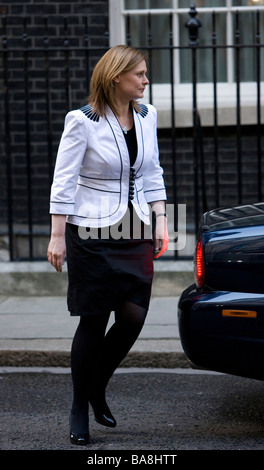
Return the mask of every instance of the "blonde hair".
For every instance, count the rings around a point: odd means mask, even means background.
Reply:
[[[115,101],[114,88],[114,79],[120,74],[129,71],[138,65],[141,61],[146,60],[144,54],[140,51],[134,48],[124,45],[117,45],[108,50],[99,61],[95,67],[91,78],[90,87],[90,94],[88,101],[96,112],[101,116],[105,115],[106,109],[106,105],[107,103],[114,113],[118,115],[118,109]],[[137,112],[139,111],[138,104],[132,99],[131,104]]]

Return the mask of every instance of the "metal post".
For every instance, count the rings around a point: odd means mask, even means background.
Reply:
[[[170,17],[169,44],[170,46],[170,72],[171,94],[171,116],[172,150],[172,160],[173,182],[173,193],[174,215],[174,232],[178,233],[178,215],[177,192],[177,182],[176,159],[176,144],[175,121],[175,116],[174,93],[174,62],[173,27],[173,15],[171,12]],[[178,253],[175,249],[174,258],[177,259],[178,257]]]
[[[261,52],[260,45],[261,41],[260,30],[260,20],[259,11],[257,11],[256,20],[256,64],[257,98],[257,146],[258,168],[258,198],[260,202],[262,199],[262,159],[261,138],[262,134],[261,129],[261,85],[260,87],[261,79]]]
[[[27,179],[28,219],[29,239],[28,237],[29,247],[29,258],[32,262],[33,258],[33,235],[32,212],[32,193],[31,160],[31,150],[30,127],[29,102],[29,91],[28,68],[28,39],[26,17],[23,20],[24,31],[23,32],[24,56],[24,82],[25,86],[24,90],[25,96],[25,128],[26,150],[26,159]]]
[[[126,44],[129,46],[131,46],[131,41],[130,24],[130,17],[129,13],[126,17]]]
[[[197,111],[197,67],[196,69],[197,61],[197,57],[198,35],[199,28],[202,26],[200,22],[196,17],[197,13],[195,6],[196,5],[192,5],[189,12],[190,18],[185,25],[188,29],[189,33],[189,44],[191,48],[192,52],[192,70],[193,92],[193,159],[194,177],[195,199],[194,203],[195,211],[195,225],[196,233],[198,232],[199,222],[200,217],[199,212],[199,199],[198,176],[198,124],[199,126]]]
[[[88,97],[90,89],[90,83],[89,85],[90,79],[89,81],[90,75],[90,58],[89,43],[88,24],[88,20],[87,15],[84,20],[85,24],[85,32],[84,39],[85,47],[86,67],[86,93]]]
[[[197,14],[196,8],[195,5],[191,5],[189,12],[189,14],[191,18],[186,22],[185,26],[188,28],[189,32],[189,44],[192,46],[197,46],[199,41],[198,38],[198,33],[199,29],[202,25],[200,21],[196,18]]]
[[[152,92],[152,28],[151,15],[149,12],[148,17],[148,32],[147,36],[148,44],[148,62],[150,83],[149,86],[149,101],[151,104],[153,99]]]
[[[3,23],[3,36],[2,40],[3,48],[3,74],[4,96],[5,125],[5,147],[6,159],[7,189],[8,220],[9,253],[10,261],[13,261],[14,257],[13,248],[13,203],[12,196],[13,192],[12,187],[12,171],[11,156],[10,133],[10,113],[9,98],[8,75],[8,43],[6,27],[6,18],[4,15],[2,19]]]
[[[218,128],[217,107],[218,109],[217,100],[217,60],[216,56],[217,46],[217,38],[216,31],[215,16],[215,12],[213,12],[212,23],[212,41],[213,63],[213,76],[214,110],[214,150],[215,172],[215,201],[216,207],[219,207],[219,162],[218,153],[219,155],[218,148]]]
[[[70,87],[69,66],[69,49],[68,28],[68,24],[66,16],[64,19],[64,51],[65,67],[64,72],[65,70],[65,85],[66,105],[66,114],[71,108],[71,98]]]
[[[242,193],[241,160],[241,121],[240,90],[240,46],[240,30],[239,17],[239,13],[237,10],[235,18],[236,29],[235,32],[235,38],[236,68],[236,108],[237,130],[237,168],[238,180],[237,184],[238,190],[238,204],[242,203]]]
[[[52,180],[52,135],[51,112],[51,102],[50,83],[50,79],[49,72],[50,68],[49,53],[49,49],[48,26],[48,19],[44,17],[45,34],[44,41],[43,39],[44,44],[45,72],[46,99],[46,105],[47,127],[47,143],[48,153],[47,151],[48,157],[48,167],[49,187],[50,187]]]

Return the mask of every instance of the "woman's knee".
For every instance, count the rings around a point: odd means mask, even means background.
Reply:
[[[126,301],[116,313],[116,320],[129,325],[132,326],[142,327],[145,321],[147,313],[146,309],[140,306],[129,301]]]

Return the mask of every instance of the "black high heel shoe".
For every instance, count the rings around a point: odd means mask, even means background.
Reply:
[[[79,445],[86,445],[90,443],[90,438],[89,433],[83,434],[76,434],[72,432],[70,432],[70,440],[72,444]]]
[[[90,398],[90,403],[93,409],[95,421],[100,424],[109,427],[115,427],[117,423],[108,406],[104,399],[100,402],[96,400]]]
[[[88,427],[88,410],[85,410],[82,415],[74,413],[75,412],[71,411],[69,419],[70,425],[70,440],[72,444],[79,445],[86,445],[90,443],[90,437]]]

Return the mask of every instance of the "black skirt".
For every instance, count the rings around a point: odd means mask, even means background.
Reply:
[[[145,236],[140,239],[126,238],[115,239],[110,236],[109,239],[97,238],[84,238],[79,236],[79,226],[66,223],[66,230],[67,261],[68,269],[68,289],[67,300],[69,313],[74,316],[85,315],[103,314],[116,311],[124,301],[130,301],[148,310],[153,276],[153,243],[151,237],[147,238]]]

